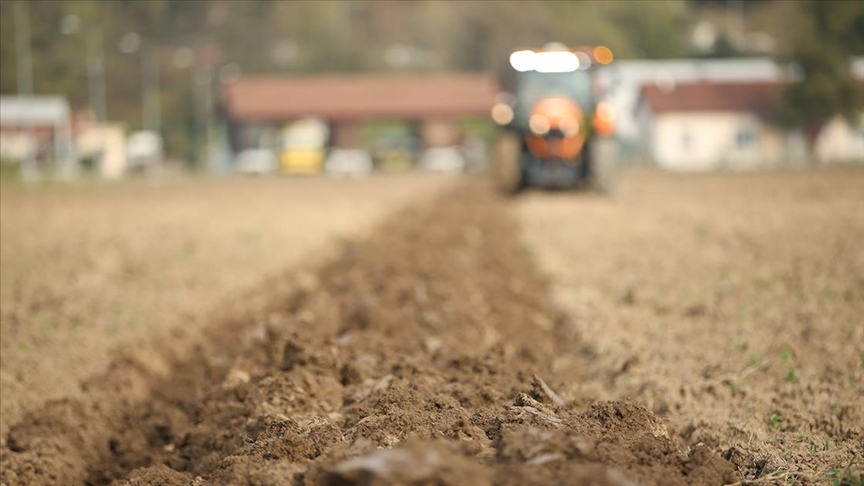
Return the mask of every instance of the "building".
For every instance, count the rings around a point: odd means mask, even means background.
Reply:
[[[22,163],[27,171],[57,169],[62,173],[72,173],[76,168],[76,160],[72,135],[71,121],[69,104],[65,98],[57,96],[1,96],[0,101],[0,160]]]
[[[864,111],[860,114],[857,127],[850,124],[840,116],[835,117],[822,127],[815,148],[815,159],[825,163],[864,163]]]
[[[616,133],[626,156],[638,158],[643,155],[639,150],[639,127],[636,117],[636,107],[642,87],[649,84],[663,86],[700,81],[713,82],[779,82],[788,78],[788,72],[770,58],[744,58],[740,59],[685,59],[663,60],[621,60],[601,68],[599,77],[608,92],[608,99],[617,114]]]
[[[617,115],[616,135],[625,158],[644,159],[648,154],[641,153],[640,128],[636,110],[643,86],[652,85],[665,89],[676,85],[700,82],[715,83],[782,83],[797,79],[794,68],[780,64],[768,57],[754,58],[650,60],[621,60],[601,68],[600,79],[607,91],[609,101],[613,106]],[[857,79],[864,80],[864,57],[852,57],[849,68]],[[824,155],[830,159],[846,149],[833,143],[836,149],[827,150]],[[843,129],[835,124],[832,133]],[[854,130],[846,135],[855,136]],[[834,134],[831,138],[842,136]]]
[[[411,74],[313,75],[273,77],[246,77],[225,86],[222,96],[222,106],[227,122],[231,149],[235,154],[243,150],[263,148],[281,150],[280,133],[289,122],[310,118],[322,119],[328,125],[330,146],[349,149],[358,148],[361,142],[360,129],[362,124],[371,120],[401,121],[410,124],[425,147],[444,147],[457,144],[460,136],[456,122],[466,118],[487,118],[498,91],[497,85],[486,75],[446,73]]]
[[[126,129],[124,123],[114,122],[101,122],[94,119],[89,112],[80,112],[73,119],[73,131],[75,139],[75,144],[80,163],[90,170],[104,178],[113,179],[120,178],[126,174],[128,167],[126,136]]]
[[[806,162],[811,158],[802,131],[784,129],[778,122],[787,83],[774,81],[746,82],[719,82],[697,81],[686,83],[646,84],[642,87],[635,111],[641,150],[655,163],[667,169],[693,171],[723,168],[743,169],[762,168]],[[816,140],[815,157],[822,162],[864,162],[864,123],[854,128],[838,117],[823,128]]]

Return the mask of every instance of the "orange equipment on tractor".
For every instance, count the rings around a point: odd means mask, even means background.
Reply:
[[[614,131],[614,113],[608,102],[603,101],[596,77],[597,67],[612,62],[612,52],[605,46],[568,48],[560,44],[548,44],[541,49],[523,49],[512,53],[500,81],[503,90],[491,112],[492,118],[502,129],[494,145],[492,164],[494,174],[501,188],[513,194],[526,186],[553,188],[568,188],[588,185],[603,194],[613,191],[616,174]]]

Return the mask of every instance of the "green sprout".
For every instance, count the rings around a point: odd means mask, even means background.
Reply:
[[[741,384],[738,380],[734,380],[729,383],[731,393],[734,395],[738,394],[741,388]]]
[[[842,470],[838,468],[833,468],[825,474],[826,477],[831,479],[831,486],[864,486],[864,475],[860,474],[850,473],[847,471]]]
[[[760,355],[756,353],[752,353],[748,358],[747,363],[747,367],[750,367],[757,366],[761,363],[761,359],[762,359]]]
[[[776,430],[780,428],[783,422],[783,416],[778,412],[772,412],[768,419],[768,425],[771,430]]]

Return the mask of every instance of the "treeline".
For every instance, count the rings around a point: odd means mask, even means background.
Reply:
[[[690,37],[698,21],[711,20],[722,29],[730,25],[769,32],[781,52],[788,43],[788,21],[799,13],[794,2],[642,1],[548,1],[544,2],[490,1],[329,1],[119,0],[40,0],[29,3],[34,86],[36,94],[65,93],[76,109],[88,106],[87,57],[102,56],[105,62],[108,119],[125,121],[132,130],[141,126],[141,56],[144,52],[158,61],[163,125],[168,150],[178,156],[188,156],[202,111],[202,75],[219,78],[219,74],[342,71],[443,70],[485,70],[497,68],[510,50],[522,46],[535,46],[553,40],[571,44],[606,44],[620,58],[666,58],[713,54],[694,50]],[[0,93],[16,93],[15,0],[0,0]],[[121,39],[131,32],[140,36],[140,49],[124,55],[118,47]],[[62,25],[72,15],[77,19],[77,30]],[[196,67],[211,63],[216,68],[211,74]],[[727,45],[722,55],[741,54]]]

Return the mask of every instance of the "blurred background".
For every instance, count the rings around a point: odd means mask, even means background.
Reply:
[[[538,1],[0,0],[0,476],[3,484],[106,484],[135,467],[162,462],[191,471],[229,464],[237,451],[266,451],[247,441],[254,421],[222,419],[222,409],[245,413],[216,371],[195,376],[198,361],[245,378],[256,413],[305,408],[351,417],[367,388],[340,388],[349,375],[365,387],[405,380],[399,369],[417,369],[417,383],[453,383],[436,372],[455,350],[497,377],[476,387],[463,384],[442,393],[448,412],[417,399],[417,420],[445,413],[461,424],[469,414],[448,404],[515,409],[505,380],[536,365],[565,399],[637,399],[669,424],[669,437],[690,451],[706,446],[735,462],[744,481],[835,482],[859,460],[864,386],[864,1],[779,0]],[[507,200],[491,195],[481,171],[515,187],[541,166],[590,183],[607,195],[617,172],[609,160],[627,166],[614,197],[531,191]],[[315,366],[297,366],[306,394],[285,368],[263,368],[238,352],[271,332],[293,333],[287,353]],[[542,448],[551,472],[570,456],[573,435]],[[381,435],[370,423],[411,428],[382,416],[325,436]],[[692,471],[674,446],[643,467]],[[216,435],[200,435],[199,419],[185,411],[219,411]],[[646,426],[660,423],[641,412],[629,414],[625,429],[649,438]],[[507,442],[491,441],[480,430],[473,445],[506,444],[488,457],[510,457]],[[573,81],[520,101],[536,82]],[[362,364],[328,371],[334,352]],[[162,413],[167,383],[185,394]],[[152,417],[140,420],[147,430],[117,430],[144,411]],[[301,453],[279,449],[293,476]],[[567,70],[546,70],[537,59],[564,59]],[[534,263],[551,283],[535,286]],[[458,342],[471,328],[483,343]],[[540,305],[553,299],[567,319]],[[273,395],[258,383],[285,383]],[[389,330],[415,328],[417,340]]]
[[[46,1],[30,2],[4,0],[0,2],[0,69],[2,164],[5,177],[80,176],[84,174],[113,178],[151,170],[310,173],[327,171],[362,174],[372,170],[405,170],[418,164],[437,170],[481,168],[494,126],[488,116],[499,90],[497,75],[512,51],[556,41],[569,45],[604,45],[615,55],[601,76],[618,120],[616,138],[623,161],[656,164],[670,169],[701,170],[732,166],[772,166],[797,163],[864,161],[864,56],[864,6],[859,2],[780,1],[762,0],[479,2],[420,1],[283,2],[258,0]]]

